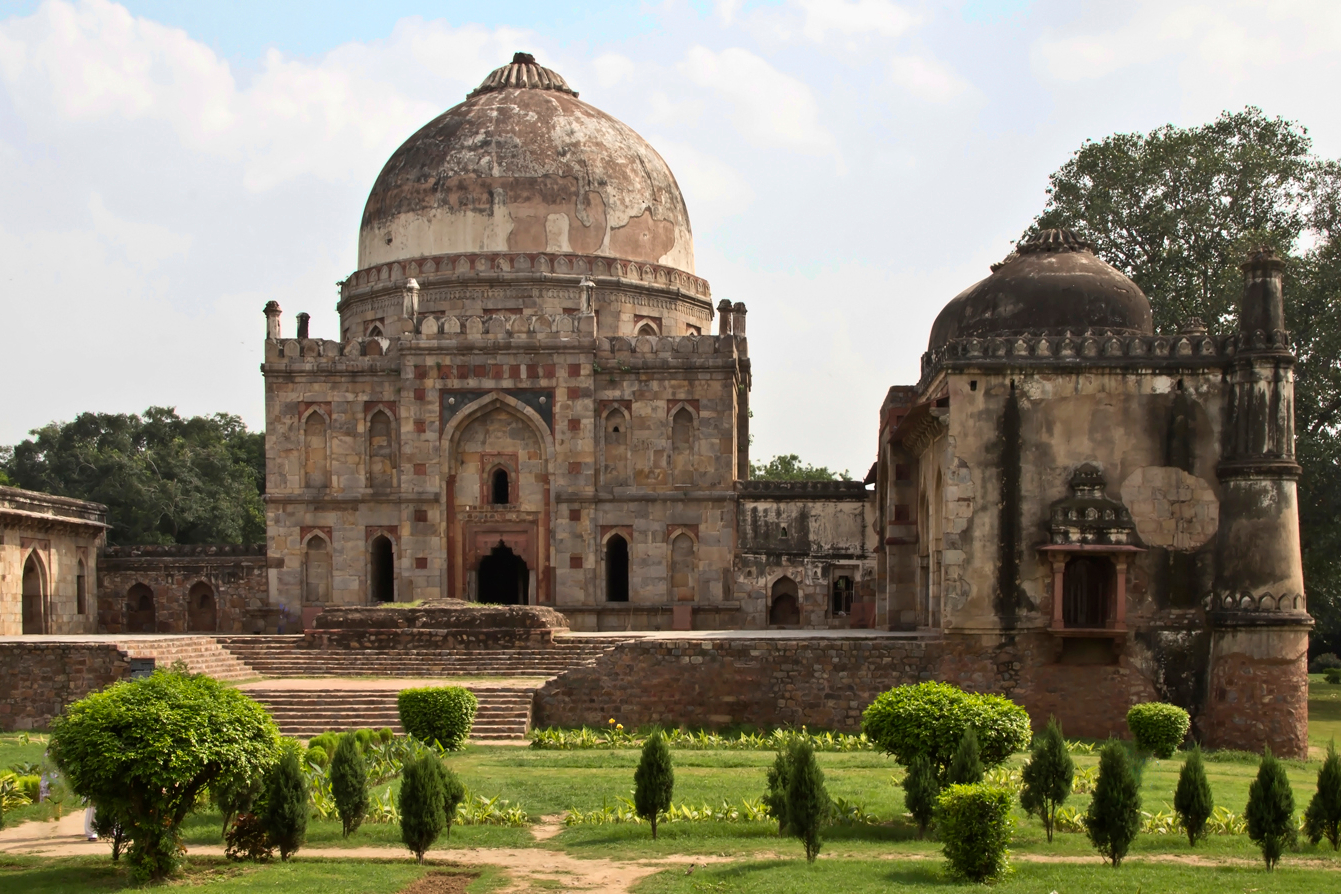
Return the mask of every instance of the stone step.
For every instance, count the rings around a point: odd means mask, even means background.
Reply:
[[[329,731],[388,727],[403,734],[396,705],[397,691],[344,689],[302,690],[279,688],[258,687],[242,691],[267,707],[283,734],[305,738]],[[529,731],[534,688],[481,688],[473,690],[480,704],[470,733],[472,738],[499,741],[524,739]]]

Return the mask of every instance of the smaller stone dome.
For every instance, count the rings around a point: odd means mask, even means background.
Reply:
[[[933,324],[928,347],[932,351],[957,338],[1057,334],[1102,331],[1126,335],[1153,334],[1152,312],[1148,299],[1133,281],[1095,255],[1093,246],[1069,229],[1051,229],[1041,231],[992,269],[991,275],[966,289],[946,305]]]

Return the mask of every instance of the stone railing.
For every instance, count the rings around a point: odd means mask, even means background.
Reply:
[[[263,557],[267,555],[267,544],[148,544],[138,545],[106,546],[101,555],[110,559],[145,558],[174,558],[229,557],[250,556]]]
[[[595,329],[595,317],[590,314],[548,314],[522,315],[494,314],[490,315],[426,315],[418,321],[416,328],[419,336],[449,338],[455,336],[464,336],[478,338],[539,337],[556,336],[561,337],[578,335],[593,336]]]
[[[787,481],[765,480],[746,480],[737,482],[742,499],[816,499],[864,500],[871,493],[861,481],[830,480],[826,481]]]

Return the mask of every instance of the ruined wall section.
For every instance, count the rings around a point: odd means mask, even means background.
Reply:
[[[115,644],[107,642],[11,642],[0,643],[0,679],[6,682],[0,689],[0,731],[45,730],[66,706],[112,683],[130,678],[129,658]]]
[[[250,633],[277,632],[281,618],[270,608],[268,597],[269,564],[265,545],[174,545],[110,546],[102,553],[97,584],[97,633],[119,634],[131,632],[178,633]],[[148,587],[153,596],[153,630],[132,631],[130,620],[139,607],[131,604],[132,596],[139,593],[138,586]],[[213,606],[201,602],[208,597]]]

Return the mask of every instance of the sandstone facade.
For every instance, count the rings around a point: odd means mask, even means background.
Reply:
[[[0,487],[0,635],[97,633],[98,627],[93,595],[98,573],[99,552],[106,530],[106,507],[99,504],[8,487]]]

